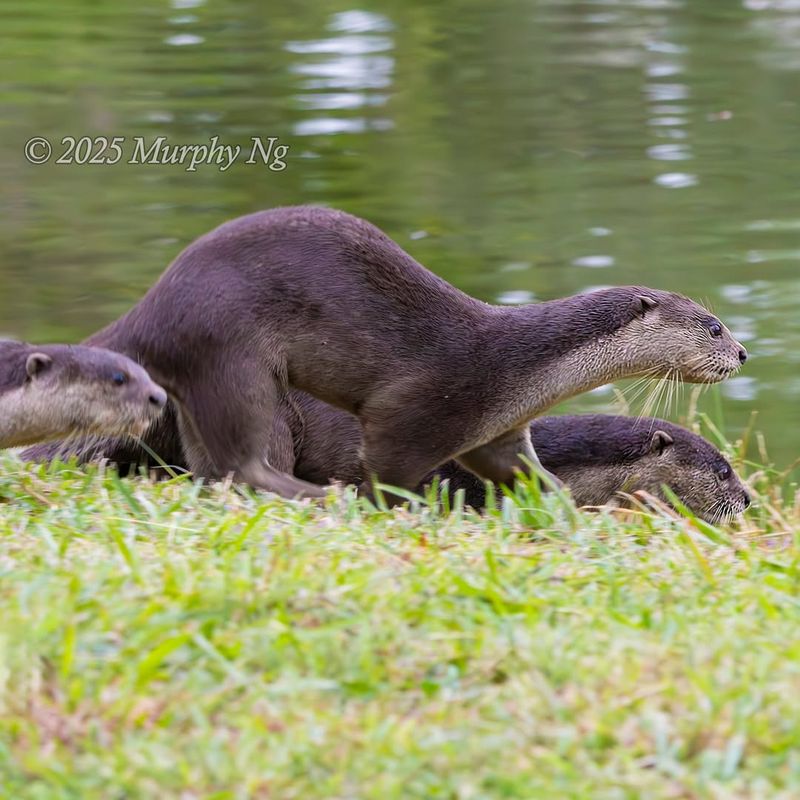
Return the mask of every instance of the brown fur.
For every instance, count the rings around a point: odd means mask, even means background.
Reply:
[[[167,397],[163,389],[155,384],[143,368],[123,355],[98,348],[64,345],[32,345],[12,340],[0,340],[0,447],[23,446],[77,434],[105,435],[141,434],[149,427],[166,405]]]
[[[158,428],[158,439],[169,451],[181,450],[194,474],[218,479],[232,473],[235,479],[288,496],[321,494],[324,490],[290,476],[292,444],[288,429],[281,424],[280,410],[293,387],[358,416],[363,427],[365,470],[385,483],[412,489],[434,467],[454,457],[466,468],[487,479],[509,484],[526,459],[536,462],[527,422],[562,399],[618,378],[639,375],[663,376],[674,373],[686,381],[719,382],[737,369],[745,352],[724,327],[716,338],[708,332],[714,316],[688,299],[671,293],[638,287],[620,287],[545,303],[515,307],[492,306],[471,298],[421,266],[382,232],[364,220],[328,208],[298,207],[275,209],[232,220],[188,246],[135,308],[86,342],[134,356],[167,390],[174,408]],[[131,456],[131,450],[109,441],[103,453],[114,462]],[[37,450],[31,456],[46,457],[49,451]]]
[[[625,502],[625,496],[642,491],[668,503],[663,487],[668,486],[686,506],[709,521],[723,521],[743,512],[750,504],[749,494],[722,454],[704,438],[668,421],[650,418],[633,418],[609,415],[541,417],[530,424],[531,439],[544,468],[557,476],[568,488],[577,506],[598,506]],[[361,456],[361,430],[356,418],[304,394],[294,393],[292,410],[287,410],[296,441],[295,475],[313,483],[339,482],[358,485],[363,479]],[[446,482],[451,499],[459,489],[464,491],[466,504],[480,509],[485,505],[485,483],[455,461],[449,461],[427,476],[416,489],[421,493],[435,477]]]

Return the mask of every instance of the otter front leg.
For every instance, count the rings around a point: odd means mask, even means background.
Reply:
[[[524,427],[510,430],[486,444],[458,456],[456,460],[472,472],[484,479],[500,484],[512,486],[518,472],[527,473],[531,464],[557,487],[562,486],[562,482],[553,474],[544,468],[534,450],[530,435],[530,428],[527,423]]]

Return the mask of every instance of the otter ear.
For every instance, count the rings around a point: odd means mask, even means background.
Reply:
[[[650,444],[650,451],[658,455],[662,455],[665,450],[674,443],[673,437],[664,431],[656,430],[653,435]]]
[[[27,359],[26,364],[26,371],[29,378],[33,378],[40,375],[44,372],[49,369],[52,364],[52,357],[40,352],[30,354]]]
[[[647,295],[637,295],[633,301],[633,312],[639,316],[643,316],[650,310],[658,306],[657,300]]]

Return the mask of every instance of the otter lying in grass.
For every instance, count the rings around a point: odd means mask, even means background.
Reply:
[[[749,493],[725,457],[704,438],[682,427],[664,420],[606,415],[542,417],[531,422],[531,436],[543,465],[568,487],[577,506],[626,505],[626,495],[643,492],[669,504],[663,486],[667,486],[683,504],[700,517],[710,522],[724,522],[744,512],[752,502]],[[447,480],[451,497],[459,488],[465,489],[465,503],[480,509],[485,505],[485,484],[454,462],[448,462],[435,472],[441,480]]]
[[[143,368],[123,355],[94,347],[66,345],[34,345],[12,340],[0,340],[0,448],[16,447],[76,435],[95,435],[114,436],[143,433],[164,409],[167,399],[165,391],[153,381]]]

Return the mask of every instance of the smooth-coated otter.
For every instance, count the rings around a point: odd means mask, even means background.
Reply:
[[[93,347],[65,345],[34,345],[12,340],[0,340],[0,448],[16,447],[67,437],[75,434],[113,436],[144,433],[167,404],[167,393],[154,382],[142,367],[124,355]]]
[[[743,512],[750,504],[750,495],[724,456],[704,438],[678,425],[661,419],[589,414],[537,418],[530,423],[531,438],[542,465],[567,485],[577,506],[600,506],[623,501],[624,496],[641,490],[667,503],[663,488],[665,484],[691,510],[711,522],[725,521]],[[363,479],[361,459],[361,430],[356,418],[303,393],[293,393],[290,420],[296,443],[295,476],[319,485],[333,480],[346,484],[359,484]],[[480,510],[485,504],[485,483],[454,460],[442,465],[424,479],[416,491],[422,494],[435,477],[446,482],[451,499],[460,488],[464,490],[466,504]]]
[[[531,436],[541,462],[569,488],[577,506],[602,506],[614,502],[625,505],[625,496],[642,491],[670,504],[662,488],[666,486],[692,511],[709,522],[726,521],[744,512],[751,502],[749,493],[724,456],[704,438],[682,427],[664,420],[606,415],[541,417],[531,422]],[[459,489],[465,490],[465,503],[479,509],[485,505],[485,483],[452,460],[436,470],[439,480],[448,480],[448,490],[451,496]]]
[[[527,423],[557,402],[607,382],[628,376],[676,377],[693,382],[718,382],[735,373],[747,355],[715,316],[681,295],[639,287],[612,288],[549,302],[514,307],[489,305],[465,294],[424,268],[374,225],[340,211],[302,206],[264,211],[229,221],[188,246],[134,309],[86,341],[135,357],[168,392],[174,409],[145,440],[153,449],[183,450],[190,470],[198,476],[233,478],[287,496],[320,496],[325,490],[290,476],[292,441],[277,412],[292,387],[357,415],[363,428],[365,469],[383,483],[413,489],[430,470],[452,458],[485,479],[510,484],[527,459],[537,463]],[[110,442],[102,453],[112,461],[123,461],[131,452]],[[48,457],[49,451],[38,450],[28,456]]]

